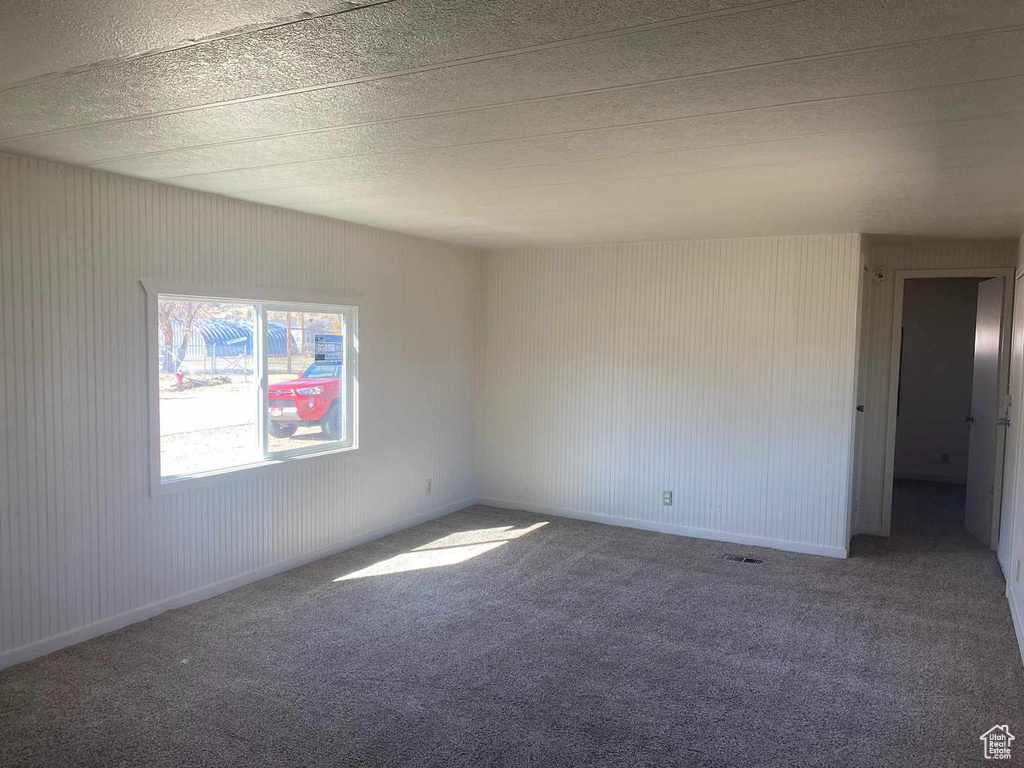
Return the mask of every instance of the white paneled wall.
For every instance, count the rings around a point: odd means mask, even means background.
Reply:
[[[666,531],[841,556],[846,552],[852,487],[861,243],[858,235],[763,238],[479,252],[336,221],[0,153],[0,667],[461,506],[474,500]],[[180,283],[360,294],[361,435],[359,451],[281,466],[261,476],[226,477],[214,484],[153,499],[148,496],[144,299],[140,278]],[[885,265],[890,282],[864,282],[861,385],[864,401],[858,529],[870,532],[880,502],[892,300],[891,274],[898,268],[1012,265],[1016,247],[1004,242],[945,243],[865,237],[866,266]],[[665,489],[674,493],[672,507],[660,503]]]
[[[365,538],[468,503],[474,496],[473,391],[481,256],[476,252],[368,228],[100,173],[0,154],[0,587],[0,666]],[[146,348],[142,278],[195,284],[288,288],[363,295],[360,307],[361,447],[357,452],[283,466],[259,478],[230,478],[203,488],[151,500],[147,494]],[[424,480],[433,478],[433,494],[425,495]]]
[[[860,364],[860,402],[866,406],[859,425],[862,456],[858,462],[860,472],[856,496],[855,532],[882,535],[882,511],[889,391],[895,275],[897,270],[954,269],[978,267],[1013,267],[1017,260],[1017,242],[1009,240],[980,240],[970,241],[896,237],[863,236],[864,263],[870,273],[881,270],[885,276],[864,281],[862,334]]]
[[[1012,544],[1005,560],[1004,571],[1007,583],[1007,594],[1020,651],[1024,660],[1024,584],[1021,580],[1021,561],[1024,557],[1024,453],[1022,449],[1021,415],[1024,411],[1020,403],[1024,400],[1024,392],[1011,390],[1014,400],[1012,419],[1017,425],[1009,434],[1017,437],[1016,451],[1007,446],[1007,464],[1005,469],[1004,488],[1013,488],[1014,492],[1004,497],[1002,515],[1010,515],[1009,536]],[[1018,363],[1024,355],[1024,342],[1018,334],[1022,324],[1018,316],[1014,320],[1015,335],[1013,342],[1014,355]],[[1021,276],[1024,271],[1024,236],[1018,242],[1017,289],[1021,288]]]
[[[480,421],[478,433],[478,484],[481,497],[491,503],[681,533],[842,556],[846,552],[851,496],[860,240],[856,235],[721,240],[491,252],[485,258]],[[662,506],[661,491],[674,491],[674,505]]]

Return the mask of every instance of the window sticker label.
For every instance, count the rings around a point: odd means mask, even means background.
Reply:
[[[342,364],[343,360],[344,343],[342,335],[324,335],[318,334],[314,336],[314,363],[321,363],[338,365]]]

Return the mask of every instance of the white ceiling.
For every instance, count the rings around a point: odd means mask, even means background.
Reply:
[[[1021,0],[576,0],[361,0],[234,0],[215,4],[196,0],[16,0],[0,6],[0,148],[442,239],[486,246],[852,231],[963,236],[1018,236],[1024,224],[1024,5]]]

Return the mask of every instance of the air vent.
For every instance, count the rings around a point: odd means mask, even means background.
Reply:
[[[738,562],[757,564],[764,562],[760,559],[746,557],[730,554],[723,554],[721,559]]]

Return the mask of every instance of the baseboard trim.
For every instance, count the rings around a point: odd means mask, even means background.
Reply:
[[[521,510],[535,513],[579,519],[594,522],[651,531],[732,543],[764,547],[793,552],[839,558],[848,558],[848,550],[844,547],[834,547],[766,538],[684,526],[633,520],[628,518],[574,510],[548,507],[499,499],[477,498],[476,504],[511,510]]]
[[[1006,591],[1006,597],[1009,604],[1010,612],[1020,655],[1022,664],[1024,664],[1024,627],[1021,622],[1021,617],[1018,612],[1015,602],[1014,596],[1008,584]]]
[[[0,669],[13,666],[156,616],[166,611],[201,601],[277,574],[344,551],[392,533],[421,524],[473,505],[474,499],[470,498],[444,506],[320,549],[255,569],[190,591],[25,645],[0,653]]]

